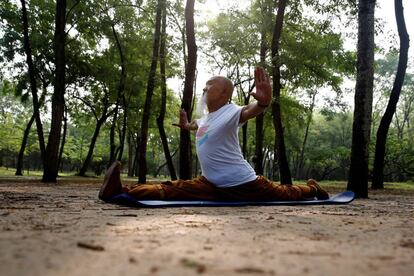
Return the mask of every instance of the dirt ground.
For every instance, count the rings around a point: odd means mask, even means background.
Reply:
[[[370,199],[356,200],[349,205],[329,206],[302,206],[178,208],[146,209],[136,209],[107,204],[97,199],[100,181],[92,179],[81,180],[74,178],[60,180],[58,184],[42,184],[34,178],[0,178],[0,275],[164,275],[371,275],[414,275],[414,191],[370,191]]]

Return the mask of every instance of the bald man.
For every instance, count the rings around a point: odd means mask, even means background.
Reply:
[[[187,130],[196,131],[196,150],[202,172],[202,176],[189,180],[168,181],[154,184],[140,184],[129,187],[123,187],[120,180],[121,162],[114,162],[107,172],[98,197],[103,200],[107,200],[120,193],[126,193],[138,199],[145,200],[155,199],[160,200],[215,200],[234,201],[255,200],[259,201],[274,200],[302,200],[314,198],[321,199],[326,199],[330,196],[313,180],[308,180],[307,185],[280,185],[268,180],[262,176],[257,176],[250,164],[244,159],[239,145],[238,130],[245,122],[261,113],[270,105],[272,98],[270,80],[268,74],[258,66],[255,70],[255,78],[256,92],[250,93],[256,101],[244,106],[239,106],[229,102],[231,98],[234,88],[233,84],[228,78],[220,76],[213,77],[207,81],[203,93],[202,99],[205,103],[208,112],[200,119],[189,122],[185,111],[181,110],[179,123],[174,125]]]

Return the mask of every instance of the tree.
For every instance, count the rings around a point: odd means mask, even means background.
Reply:
[[[160,61],[160,66],[161,88],[161,104],[159,116],[157,118],[157,123],[163,148],[166,161],[170,175],[172,180],[176,180],[177,178],[172,159],[168,144],[168,142],[164,126],[164,122],[166,110],[167,98],[166,73],[166,35],[166,28],[167,24],[166,19],[167,12],[165,2],[162,8],[162,21],[160,51],[159,55]]]
[[[353,125],[352,136],[351,159],[350,169],[347,188],[355,192],[356,197],[364,198],[368,198],[368,174],[369,148],[371,124],[373,89],[374,67],[374,22],[375,0],[359,0],[358,7],[358,33],[357,56],[357,72],[355,94],[355,103]]]
[[[85,97],[74,96],[83,102],[87,107],[89,107],[93,114],[96,121],[96,125],[90,144],[87,155],[83,163],[81,168],[78,173],[79,176],[85,176],[89,165],[92,159],[93,153],[97,139],[99,135],[101,128],[106,121],[108,117],[112,115],[113,110],[109,112],[109,92],[104,86],[104,94],[101,100],[102,104],[101,103],[98,107],[94,107],[92,103]],[[103,109],[99,115],[97,109]]]
[[[278,9],[276,17],[276,22],[274,27],[272,43],[272,65],[273,87],[273,95],[272,110],[273,122],[275,129],[275,148],[274,153],[277,158],[277,162],[279,167],[280,177],[280,182],[283,184],[292,184],[291,173],[290,174],[289,164],[287,159],[283,131],[280,103],[281,82],[280,71],[280,57],[279,50],[280,40],[283,24],[284,14],[287,0],[280,0],[278,3]]]
[[[197,47],[195,39],[194,22],[194,10],[195,0],[187,0],[185,9],[186,29],[186,38],[188,52],[187,61],[185,65],[185,78],[183,95],[181,108],[185,110],[188,117],[188,121],[191,121],[191,108],[193,96],[193,90],[197,60]],[[192,165],[191,142],[190,132],[184,129],[180,129],[180,136],[179,177],[182,179],[188,179],[192,178]]]
[[[395,0],[395,15],[397,23],[398,32],[400,39],[400,52],[397,72],[391,93],[385,112],[381,120],[377,133],[374,162],[372,185],[372,188],[376,189],[380,189],[384,188],[384,170],[385,148],[388,133],[392,119],[396,110],[404,80],[408,60],[409,36],[406,28],[403,10],[402,0]]]
[[[126,127],[127,113],[126,106],[127,106],[125,97],[124,92],[126,75],[125,64],[125,59],[120,40],[116,30],[115,29],[115,25],[111,21],[111,27],[118,51],[119,52],[121,69],[118,87],[117,90],[117,97],[116,102],[110,134],[110,155],[108,167],[115,159],[122,160],[123,146],[125,139],[126,131]],[[122,100],[122,105],[124,109],[124,115],[123,126],[121,135],[119,153],[118,158],[116,158],[115,135],[115,129],[117,121],[119,108]]]
[[[66,0],[57,0],[56,4],[55,27],[54,46],[55,68],[55,75],[54,92],[52,96],[52,112],[51,125],[44,160],[44,168],[42,182],[56,182],[56,178],[58,173],[58,156],[64,110],[65,101],[64,97],[65,91],[65,67],[66,63],[65,56],[65,46],[66,34],[65,30],[66,22]]]
[[[156,13],[156,18],[153,45],[153,51],[152,56],[151,67],[148,76],[146,96],[144,108],[142,117],[140,137],[139,154],[139,174],[138,183],[146,183],[147,165],[146,155],[147,153],[148,127],[150,117],[150,113],[154,88],[155,84],[155,77],[158,59],[159,57],[160,31],[161,25],[161,19],[162,7],[165,0],[158,0],[157,4]]]
[[[45,144],[43,130],[42,121],[41,123],[39,108],[40,110],[40,105],[38,97],[37,85],[36,76],[36,69],[33,63],[32,56],[32,49],[29,36],[29,32],[28,19],[25,0],[21,0],[22,8],[22,16],[24,39],[24,47],[26,56],[26,60],[28,68],[28,73],[30,80],[30,87],[32,96],[33,108],[33,116],[36,123],[36,127],[38,136],[39,146],[42,160],[44,160],[45,150]],[[30,129],[31,124],[29,120],[27,129],[25,133],[26,140]],[[21,175],[21,171],[17,170],[16,175]],[[20,152],[19,156],[23,155],[24,149],[22,146],[23,150]],[[23,139],[23,143],[25,146],[25,139]]]

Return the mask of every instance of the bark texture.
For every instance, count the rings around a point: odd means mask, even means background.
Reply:
[[[350,170],[347,189],[355,192],[357,198],[368,198],[368,174],[369,148],[371,124],[372,112],[373,87],[374,71],[374,24],[375,0],[360,0],[358,4],[358,34],[357,57],[357,74],[355,94],[355,105],[353,123]]]
[[[280,102],[281,85],[280,66],[280,56],[279,49],[284,17],[285,9],[288,0],[280,0],[278,3],[278,9],[276,17],[276,22],[274,27],[272,43],[272,59],[273,91],[272,113],[273,117],[273,122],[275,129],[275,155],[279,169],[280,181],[283,184],[292,184],[291,174],[287,157],[284,139]]]
[[[147,86],[146,96],[142,119],[141,126],[139,151],[138,162],[139,169],[138,176],[138,183],[146,183],[147,166],[147,162],[146,158],[147,150],[148,130],[152,99],[155,83],[155,77],[157,65],[159,54],[160,36],[161,20],[161,8],[165,0],[158,0],[156,12],[156,19],[154,35],[153,46],[152,60],[150,70],[148,77]]]
[[[55,26],[54,43],[55,69],[55,75],[54,92],[52,96],[52,110],[51,125],[44,160],[44,168],[42,182],[56,182],[58,171],[58,155],[60,143],[62,123],[64,112],[64,108],[65,104],[64,100],[65,88],[65,43],[66,35],[65,31],[66,13],[66,0],[56,0],[56,7]]]
[[[21,0],[22,8],[23,36],[24,34],[24,49],[26,56],[26,62],[28,66],[28,70],[29,76],[33,107],[33,113],[34,119],[36,123],[36,127],[38,136],[39,145],[42,161],[43,163],[45,152],[45,143],[43,129],[39,111],[40,107],[38,96],[38,93],[36,77],[36,69],[33,62],[31,45],[30,41],[29,32],[27,11],[26,6],[26,0]]]
[[[166,8],[165,4],[162,8],[162,28],[161,32],[160,53],[160,60],[161,94],[161,102],[160,113],[157,119],[157,123],[163,148],[167,166],[172,180],[176,180],[177,178],[170,151],[164,126],[164,121],[166,110],[167,97],[166,74],[166,22]]]
[[[194,20],[194,10],[195,0],[187,0],[185,9],[186,29],[186,38],[188,53],[188,57],[185,69],[185,79],[182,103],[181,108],[187,112],[188,120],[191,121],[191,108],[193,96],[193,90],[197,60],[197,47],[195,39]],[[180,166],[179,171],[179,175],[181,179],[192,179],[192,161],[191,142],[190,131],[182,129],[180,131],[180,151],[179,162]]]

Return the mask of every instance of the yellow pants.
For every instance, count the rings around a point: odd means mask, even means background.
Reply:
[[[169,181],[152,184],[138,184],[128,187],[123,187],[123,191],[138,199],[145,200],[205,200],[228,201],[261,201],[284,200],[301,200],[313,198],[317,195],[317,188],[306,185],[281,185],[271,181],[262,176],[258,176],[255,181],[250,182],[233,187],[225,188],[218,188],[204,177],[201,176],[190,180],[183,180]]]

